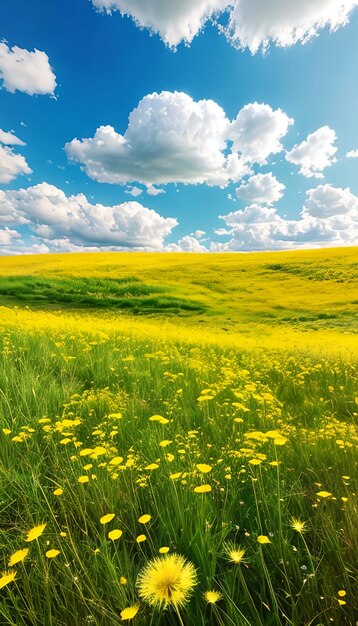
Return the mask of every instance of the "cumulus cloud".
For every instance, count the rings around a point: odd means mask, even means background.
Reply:
[[[13,94],[17,90],[24,92],[30,95],[39,94],[53,94],[56,86],[56,77],[51,68],[47,54],[39,50],[29,51],[16,46],[9,48],[3,41],[0,45],[0,79],[2,79],[4,88]]]
[[[10,222],[26,224],[31,233],[52,249],[60,247],[60,242],[64,242],[64,249],[71,250],[71,246],[76,246],[80,249],[92,249],[105,247],[153,250],[163,250],[164,240],[178,223],[175,218],[166,218],[134,201],[112,206],[105,206],[101,204],[91,204],[83,194],[67,196],[63,191],[52,185],[44,183],[24,189],[7,191],[0,194],[0,215],[7,216]]]
[[[125,192],[133,197],[139,197],[141,194],[142,196],[143,191],[141,188],[134,186],[132,186],[125,190]]]
[[[265,51],[271,43],[281,47],[291,46],[299,42],[303,44],[317,36],[322,28],[327,27],[333,32],[348,22],[350,13],[358,4],[358,0],[296,0],[295,2],[284,0],[236,0],[233,5],[229,20],[229,24],[226,31],[228,37],[234,45],[244,49],[247,48],[254,54],[261,50]]]
[[[322,171],[336,162],[335,155],[338,148],[334,145],[337,138],[334,130],[327,126],[323,126],[313,133],[308,135],[307,139],[301,143],[294,146],[292,150],[286,153],[286,157],[287,161],[299,166],[301,174],[307,177],[324,178]]]
[[[347,158],[358,158],[358,150],[353,150],[349,151],[346,155]]]
[[[13,145],[24,146],[26,145],[22,140],[15,136],[13,132],[11,131],[7,132],[0,129],[0,143],[7,145]]]
[[[265,163],[271,154],[276,154],[282,151],[283,147],[280,140],[287,134],[289,128],[295,121],[289,117],[281,109],[273,110],[269,105],[255,102],[244,106],[230,126],[229,137],[233,142],[233,149],[241,153],[244,160],[250,162]]]
[[[161,195],[166,193],[164,189],[156,187],[154,185],[148,184],[146,190],[148,195],[153,196]]]
[[[122,15],[127,15],[133,18],[138,26],[145,27],[151,31],[159,34],[163,41],[172,48],[183,42],[190,43],[205,23],[215,12],[224,10],[228,4],[227,0],[180,0],[147,0],[143,3],[143,0],[92,0],[93,4],[97,9],[104,10],[109,13],[115,10],[120,11]]]
[[[8,183],[14,180],[18,176],[22,174],[31,174],[32,172],[26,161],[24,157],[14,152],[12,148],[5,146],[0,145],[0,183]]]
[[[321,185],[316,188],[308,190],[305,203],[298,219],[289,220],[280,216],[276,208],[251,205],[242,210],[236,211],[219,217],[225,221],[226,229],[220,229],[215,233],[230,237],[229,242],[212,244],[212,251],[232,251],[239,250],[246,251],[273,250],[335,246],[358,245],[358,197],[351,193],[350,189],[336,188],[330,185]]]
[[[239,199],[249,203],[266,204],[272,204],[280,200],[283,195],[286,186],[279,182],[271,172],[267,174],[258,174],[249,178],[248,181],[236,189],[236,193]]]
[[[225,12],[228,17],[227,22],[221,29],[233,45],[243,49],[248,48],[253,54],[261,50],[266,50],[271,43],[281,47],[291,46],[299,42],[304,43],[317,36],[322,28],[327,27],[333,32],[348,22],[351,11],[358,5],[358,0],[283,0],[200,0],[145,0],[91,0],[94,6],[109,13],[116,10],[133,18],[138,26],[148,28],[152,32],[158,33],[164,42],[173,48],[183,41],[189,44],[206,22],[218,12]]]
[[[182,238],[176,243],[167,246],[167,250],[173,252],[192,252],[196,253],[203,252],[208,252],[208,249],[195,237],[191,235],[187,235]]]
[[[223,109],[213,100],[195,101],[186,93],[165,91],[145,96],[130,115],[127,129],[122,136],[111,126],[100,126],[92,138],[75,139],[64,146],[69,158],[80,163],[86,172],[92,179],[102,182],[123,184],[136,182],[145,184],[150,195],[163,193],[153,185],[173,183],[218,185],[224,187],[230,182],[237,182],[250,173],[252,163],[264,163],[269,155],[282,150],[281,140],[293,122],[281,109],[274,111],[269,105],[256,103],[245,106],[233,122],[228,119]]]
[[[18,239],[22,236],[15,230],[10,230],[10,229],[6,227],[5,229],[0,229],[0,245],[3,246],[7,246],[11,244],[12,244],[14,239]]]

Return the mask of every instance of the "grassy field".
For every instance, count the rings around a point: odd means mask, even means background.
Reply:
[[[85,254],[0,258],[0,624],[15,626],[113,626],[126,623],[142,626],[303,626],[354,625],[357,618],[357,420],[358,410],[357,357],[358,249],[244,255],[128,254]]]

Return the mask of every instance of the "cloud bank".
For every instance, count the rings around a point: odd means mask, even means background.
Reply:
[[[265,51],[272,44],[281,47],[291,46],[297,43],[303,44],[317,36],[324,27],[334,31],[343,26],[348,22],[351,11],[358,5],[358,0],[274,0],[194,0],[135,0],[91,0],[95,8],[109,13],[117,11],[132,18],[139,27],[146,28],[159,35],[166,45],[175,47],[182,42],[190,44],[195,36],[200,32],[207,21],[219,14],[223,14],[224,23],[221,28],[230,43],[237,48],[248,49],[254,54],[261,50]]]
[[[47,54],[39,50],[29,51],[16,46],[10,48],[3,41],[0,45],[0,78],[3,82],[3,86],[8,92],[15,93],[16,90],[21,91],[29,95],[40,94],[53,94],[56,87],[56,77],[51,68]]]

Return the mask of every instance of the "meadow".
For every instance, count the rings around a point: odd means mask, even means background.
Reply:
[[[345,249],[238,255],[142,254],[77,254],[0,258],[0,624],[15,626],[113,626],[126,623],[141,626],[327,626],[331,624],[353,626],[357,619],[357,422],[358,408],[357,357],[358,249]]]

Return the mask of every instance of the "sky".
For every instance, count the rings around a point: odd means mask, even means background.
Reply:
[[[358,245],[358,0],[175,0],[14,0],[0,3],[0,255],[109,250],[188,251],[256,251]]]

